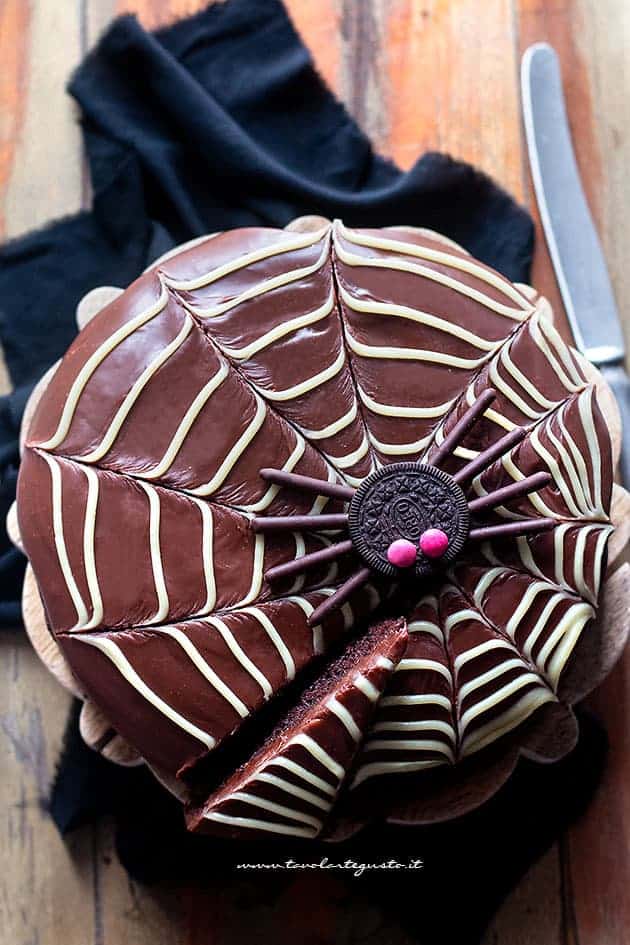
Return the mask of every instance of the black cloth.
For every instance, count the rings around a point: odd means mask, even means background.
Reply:
[[[346,861],[381,863],[393,859],[404,864],[419,857],[425,863],[421,871],[366,872],[361,879],[335,874],[336,887],[325,872],[299,873],[300,897],[326,908],[320,901],[323,877],[325,894],[336,907],[353,914],[369,903],[382,914],[379,940],[390,941],[389,930],[401,925],[421,945],[467,945],[478,942],[498,906],[527,870],[586,808],[599,781],[606,757],[607,739],[600,722],[584,709],[578,712],[581,736],[575,749],[560,762],[544,765],[522,759],[504,787],[481,808],[453,821],[426,827],[405,828],[383,825],[370,827],[354,838],[341,844],[290,841],[260,844],[215,840],[186,833],[181,805],[158,785],[146,768],[120,769],[89,750],[78,735],[78,704],[68,726],[63,777],[58,779],[51,801],[51,812],[64,832],[107,812],[117,817],[116,848],[121,863],[140,883],[190,882],[220,889],[232,906],[246,900],[263,915],[275,903],[286,902],[296,873],[262,871],[244,875],[236,868],[239,863],[279,863],[290,857],[302,863],[318,862],[324,855],[336,863]],[[258,897],[251,898],[252,884],[259,889]],[[316,909],[312,917],[315,932],[318,924]]]
[[[155,34],[147,33],[132,16],[118,19],[74,75],[69,90],[79,104],[93,190],[93,208],[8,244],[0,251],[0,337],[15,392],[0,401],[0,520],[14,497],[19,459],[17,437],[24,404],[34,383],[65,350],[75,333],[75,307],[84,294],[97,285],[127,285],[155,258],[175,244],[205,233],[241,225],[284,225],[295,216],[313,213],[342,218],[351,225],[413,224],[437,229],[515,281],[527,280],[534,236],[530,216],[483,174],[442,154],[427,153],[405,174],[373,151],[369,141],[321,81],[279,0],[229,0]],[[452,905],[465,899],[466,928],[457,940],[471,942],[505,891],[586,800],[601,766],[604,738],[594,723],[569,760],[551,769],[524,763],[510,785],[492,803],[463,821],[423,831],[420,837],[387,831],[356,841],[364,853],[410,842],[428,862],[418,889],[429,890],[422,922],[413,926],[421,942],[455,940],[438,936],[440,914],[454,917]],[[79,737],[74,712],[49,808],[62,833],[107,811],[118,817],[118,853],[131,874],[146,881],[197,873],[213,857],[211,841],[186,836],[179,807],[144,770],[116,768],[84,747]],[[0,625],[15,625],[19,618],[19,597],[24,561],[0,532]]]

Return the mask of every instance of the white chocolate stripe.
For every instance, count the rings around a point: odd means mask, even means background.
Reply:
[[[304,538],[302,533],[297,532],[293,532],[292,536],[295,542],[296,547],[295,551],[294,560],[298,560],[304,556],[306,552],[306,547]],[[297,576],[293,584],[289,590],[289,594],[295,594],[302,590],[306,580],[306,573],[302,573]]]
[[[210,481],[189,491],[192,495],[206,496],[211,494],[221,487],[238,461],[250,444],[263,425],[266,418],[267,412],[264,402],[257,396],[256,401],[256,412],[244,431],[229,451],[227,455]]]
[[[327,453],[324,454],[327,460],[333,464],[339,469],[345,469],[350,468],[363,458],[365,457],[369,450],[369,441],[366,435],[364,434],[362,441],[357,449],[349,453],[342,456],[337,456]]]
[[[458,694],[458,700],[461,705],[468,695],[478,689],[493,681],[506,673],[516,669],[528,676],[533,681],[539,683],[540,679],[527,668],[527,664],[519,657],[505,660],[460,687]]]
[[[214,569],[214,559],[213,540],[214,536],[212,511],[208,503],[194,497],[190,498],[200,510],[202,522],[202,557],[204,576],[206,587],[206,601],[199,612],[195,616],[209,613],[215,607],[217,596]]]
[[[309,440],[321,440],[335,435],[352,424],[358,416],[358,404],[356,399],[349,411],[337,420],[318,430],[307,429],[302,427],[300,429],[303,435]]]
[[[541,407],[544,412],[552,409],[557,403],[548,399],[542,393],[515,365],[510,355],[510,345],[503,347],[501,354],[501,362],[504,367],[517,383],[528,395],[532,401]]]
[[[358,476],[353,476],[346,472],[344,476],[346,483],[351,486],[357,488],[361,485],[365,477],[364,476],[356,477]],[[376,458],[373,463],[371,471],[373,471],[380,468],[379,462]]]
[[[553,326],[541,313],[537,311],[530,321],[530,331],[533,339],[553,368],[557,376],[567,391],[574,392],[584,387],[584,381],[572,360],[570,353]],[[564,361],[564,367],[571,375],[571,379],[558,362],[558,357]]]
[[[556,418],[561,429],[563,438],[572,449],[573,458],[554,432],[552,423],[546,424],[546,432],[552,445],[554,446],[568,476],[571,486],[573,496],[577,505],[587,514],[592,510],[592,500],[590,496],[590,488],[587,481],[586,488],[580,472],[580,463],[574,463],[575,453],[577,447],[567,430],[562,419],[562,413]],[[580,458],[582,467],[584,461]]]
[[[501,376],[498,369],[499,364],[502,363],[502,356],[497,359],[491,361],[489,367],[489,375],[492,386],[499,390],[516,408],[528,418],[534,420],[538,419],[540,415],[540,411],[532,408],[526,403],[522,397],[507,384]]]
[[[593,585],[592,592],[586,595],[591,601],[595,605],[599,591],[604,553],[607,545],[608,539],[614,530],[614,526],[608,526],[601,528],[601,532],[597,540],[594,557],[593,578]],[[586,584],[584,572],[584,557],[582,553],[581,557],[576,556],[574,564],[574,578],[576,586],[579,590],[583,588],[586,590]]]
[[[240,506],[240,510],[250,513],[256,513],[262,511],[268,507],[278,493],[280,488],[278,485],[272,484],[266,491],[260,500],[251,504]],[[292,452],[282,467],[282,470],[288,472],[292,471],[301,459],[305,451],[306,445],[305,441],[300,437],[296,437],[296,444]]]
[[[204,819],[240,828],[246,828],[260,830],[275,833],[306,838],[313,838],[319,831],[319,827],[315,830],[311,828],[292,826],[287,824],[277,823],[259,819],[233,816],[223,814],[216,812],[209,812],[204,814]]]
[[[226,684],[203,658],[190,639],[177,627],[169,626],[155,629],[151,632],[163,634],[170,637],[178,643],[195,666],[204,677],[223,698],[228,702],[241,718],[246,718],[250,713],[248,708],[231,688]]]
[[[294,661],[290,652],[274,625],[267,615],[263,611],[256,607],[246,607],[239,612],[244,613],[248,613],[255,617],[262,626],[276,648],[284,664],[288,680],[292,680],[295,677],[296,669]]]
[[[539,569],[534,560],[531,548],[525,536],[517,537],[516,543],[519,556],[526,570],[536,577],[543,579],[545,578],[544,573]],[[554,544],[562,542],[562,535],[561,530],[566,526],[559,526],[554,533]],[[562,567],[562,558],[558,558],[557,549],[554,557],[556,564],[556,568],[558,568],[558,561]]]
[[[372,398],[357,384],[357,388],[360,398],[363,403],[370,411],[379,415],[398,418],[408,418],[429,419],[442,417],[450,408],[454,402],[453,400],[444,403],[429,407],[423,407],[397,406],[385,404],[378,402]]]
[[[485,595],[492,584],[503,574],[507,573],[508,569],[501,567],[495,567],[485,572],[477,583],[474,589],[473,594],[474,601],[477,607],[481,607]]]
[[[351,784],[349,789],[353,789],[369,778],[383,774],[410,773],[435,767],[443,763],[440,759],[435,760],[413,761],[398,762],[392,761],[363,764],[358,771]]]
[[[566,595],[559,591],[551,597],[546,603],[541,613],[534,626],[528,634],[523,647],[523,653],[526,658],[532,659],[533,648],[541,635],[547,628],[547,624],[553,612],[561,603],[567,599]],[[540,661],[540,653],[536,661],[538,665],[544,666]]]
[[[224,344],[220,345],[222,352],[236,361],[245,361],[264,350],[287,335],[297,331],[302,328],[315,323],[324,319],[332,312],[334,305],[334,296],[332,292],[324,304],[310,312],[285,321],[270,330],[245,347],[239,348],[230,347]]]
[[[587,507],[594,510],[594,502],[585,461],[573,438],[570,434],[564,422],[563,411],[556,417],[561,431],[563,440],[566,441],[572,456],[573,462],[578,474],[582,493]],[[557,438],[549,425],[549,434],[552,442],[557,443]]]
[[[330,224],[319,230],[300,234],[292,234],[288,237],[286,231],[278,234],[279,238],[277,243],[264,246],[249,253],[239,255],[230,261],[190,280],[178,280],[171,277],[164,277],[166,282],[170,287],[178,290],[193,291],[217,281],[225,276],[241,269],[245,269],[255,263],[274,256],[281,255],[312,246],[324,239],[330,231]]]
[[[444,640],[443,635],[438,625],[428,620],[414,620],[409,622],[408,627],[408,633],[427,633],[436,638],[442,644]]]
[[[252,387],[256,390],[270,402],[284,402],[295,399],[323,385],[340,373],[346,362],[344,348],[342,347],[333,363],[320,372],[291,387],[284,390],[270,390],[250,382]]]
[[[178,334],[153,360],[145,369],[135,382],[118,408],[100,444],[89,453],[80,457],[81,462],[94,463],[101,459],[110,450],[131,410],[149,381],[166,362],[182,345],[192,330],[194,322],[188,315],[183,326]]]
[[[288,745],[299,745],[306,749],[320,764],[328,770],[340,781],[345,777],[345,770],[311,737],[303,733],[300,733],[291,739]]]
[[[566,505],[571,515],[577,518],[581,518],[581,511],[575,497],[571,491],[562,472],[559,462],[543,445],[540,439],[540,432],[539,427],[535,427],[531,432],[529,440],[532,447],[544,461],[549,469],[553,478],[555,487],[559,490]],[[529,501],[534,505],[543,504],[541,499],[535,493],[529,497]]]
[[[504,734],[515,728],[528,718],[539,706],[549,702],[557,701],[554,695],[548,690],[541,687],[527,693],[510,709],[497,718],[490,721],[467,735],[461,743],[460,752],[462,757],[475,753]]]
[[[333,233],[336,244],[338,232],[347,242],[366,247],[411,256],[457,269],[485,282],[502,293],[517,304],[525,312],[531,311],[532,307],[512,283],[480,265],[470,255],[462,256],[415,243],[391,239],[386,237],[361,234],[347,227],[341,221],[335,220]]]
[[[369,301],[354,297],[340,285],[339,290],[342,299],[346,307],[363,314],[381,315],[386,317],[399,318],[421,324],[457,338],[463,342],[483,351],[495,351],[500,343],[483,338],[451,321],[411,307],[380,301]]]
[[[372,702],[376,702],[379,698],[380,692],[366,676],[358,672],[357,674],[353,679],[353,684]]]
[[[238,643],[234,635],[222,619],[216,616],[204,617],[204,622],[213,627],[218,631],[232,654],[249,675],[256,681],[262,690],[266,701],[273,695],[273,688],[270,682],[251,659],[247,655]]]
[[[277,766],[284,768],[293,774],[301,778],[314,787],[315,787],[323,793],[333,797],[335,796],[337,788],[316,775],[301,765],[285,757],[279,756],[270,760],[267,764],[266,768]]]
[[[320,797],[313,792],[301,788],[291,782],[265,771],[260,771],[256,776],[256,780],[268,783],[289,794],[307,802],[323,810],[327,813],[331,806],[329,801]]]
[[[328,244],[326,243],[322,252],[314,264],[290,270],[264,280],[225,302],[213,305],[206,308],[191,305],[191,309],[200,317],[205,319],[219,316],[249,300],[257,298],[277,288],[291,284],[307,278],[323,267],[328,259]],[[332,311],[332,303],[328,311]]]
[[[99,346],[85,362],[74,380],[66,397],[61,417],[56,432],[46,441],[37,445],[44,450],[51,450],[57,448],[64,440],[68,432],[80,397],[86,385],[98,367],[104,360],[118,345],[139,328],[155,317],[166,307],[168,296],[165,286],[161,285],[160,295],[155,303],[115,331]]]
[[[452,629],[461,623],[470,620],[478,620],[479,615],[473,610],[469,608],[462,609],[448,616],[444,622],[444,631],[447,637]]]
[[[378,722],[373,725],[371,731],[374,732],[409,732],[430,731],[444,734],[454,743],[457,739],[452,725],[442,720],[434,719],[426,719],[428,720],[406,721],[394,721],[394,720]]]
[[[459,654],[455,659],[453,664],[456,675],[458,675],[464,665],[480,656],[484,655],[493,650],[500,649],[511,656],[517,653],[516,649],[506,640],[493,638],[485,641]],[[475,617],[478,623],[482,621],[481,615],[477,614]]]
[[[431,438],[430,433],[414,442],[401,444],[385,443],[379,440],[368,431],[368,437],[372,445],[383,455],[406,455],[418,453],[421,450],[428,444]]]
[[[63,516],[62,481],[58,462],[46,453],[42,451],[39,455],[43,458],[49,467],[51,475],[52,503],[53,531],[56,551],[60,567],[70,596],[77,614],[77,621],[70,632],[74,632],[88,622],[88,612],[74,577],[68,556],[64,533]]]
[[[545,672],[554,688],[556,688],[562,671],[581,633],[584,626],[595,614],[593,609],[586,601],[573,606],[563,617],[540,651],[537,658],[537,664],[545,668]],[[546,666],[547,659],[557,642],[557,648],[553,653],[553,657]]]
[[[321,820],[287,806],[282,805],[246,791],[236,791],[229,796],[229,800],[240,801],[252,806],[291,820],[310,825],[318,831],[321,827]]]
[[[375,738],[368,741],[362,750],[366,752],[386,750],[401,751],[410,751],[433,752],[443,755],[452,763],[456,760],[452,749],[450,745],[444,742],[433,739],[387,739]]]
[[[430,659],[412,658],[404,658],[398,663],[395,672],[406,671],[413,671],[424,670],[436,672],[443,676],[448,682],[452,684],[452,679],[450,671],[446,666],[439,662]]]
[[[458,725],[461,741],[470,723],[480,715],[493,708],[509,697],[525,687],[535,685],[542,688],[539,678],[532,673],[527,673],[517,677],[493,693],[473,705],[462,714],[458,721]],[[545,694],[549,696],[548,690],[544,689]]]
[[[448,711],[451,711],[451,702],[447,697],[439,694],[406,694],[408,695],[388,696],[384,697],[380,700],[379,707],[393,707],[417,705],[436,705]]]
[[[99,633],[87,635],[77,634],[74,638],[95,647],[108,657],[122,676],[153,706],[173,723],[211,749],[215,746],[216,742],[213,737],[180,714],[170,705],[162,699],[148,686],[131,665],[118,645],[112,640]]]
[[[313,653],[320,656],[324,650],[322,625],[318,624],[312,628],[312,639]],[[308,619],[315,608],[311,603],[304,598],[298,595],[285,598],[287,600],[292,601],[300,607]],[[323,588],[318,590],[321,592],[327,590],[332,594],[334,589],[325,589]]]
[[[326,707],[338,718],[354,741],[358,742],[361,738],[362,734],[352,715],[346,707],[333,695],[326,703]]]
[[[515,611],[506,624],[506,631],[513,640],[519,625],[524,616],[529,613],[536,597],[541,593],[548,593],[551,587],[545,582],[537,582],[528,587]],[[559,591],[547,601],[534,627],[528,634],[523,649],[524,654],[529,660],[532,648],[546,624],[548,618],[557,605],[567,597]]]
[[[170,468],[186,438],[194,422],[209,399],[227,377],[229,372],[227,363],[223,362],[217,371],[201,389],[188,408],[175,433],[161,461],[151,470],[138,474],[145,479],[155,479],[160,477]]]
[[[254,546],[254,555],[250,587],[246,595],[236,604],[231,607],[230,610],[235,610],[251,603],[258,598],[261,592],[264,576],[265,535],[260,533],[255,535]]]
[[[153,617],[145,622],[149,625],[163,622],[169,611],[169,601],[164,576],[160,543],[160,500],[157,489],[138,479],[139,484],[145,492],[149,501],[149,538],[151,562],[158,605],[157,611]]]
[[[579,411],[591,456],[591,467],[593,474],[595,488],[594,505],[596,510],[601,514],[605,514],[602,503],[601,480],[602,457],[595,429],[593,417],[593,400],[595,396],[594,388],[587,388],[578,398]]]
[[[369,345],[357,340],[350,331],[346,329],[346,337],[349,348],[356,354],[362,357],[373,359],[407,360],[434,363],[460,369],[471,370],[478,368],[488,359],[488,353],[476,358],[465,358],[430,349],[406,348],[391,346]]]
[[[460,294],[466,296],[499,315],[514,321],[521,321],[532,311],[531,307],[517,309],[494,300],[489,296],[458,279],[426,266],[397,259],[389,258],[370,257],[352,253],[343,248],[336,241],[335,248],[337,257],[348,266],[380,268],[406,272],[431,280],[454,290]]]
[[[88,492],[85,515],[83,546],[84,567],[92,604],[92,616],[82,629],[89,630],[100,625],[103,619],[103,605],[99,585],[95,559],[95,530],[99,492],[99,482],[96,473],[88,467],[81,467],[88,481]]]

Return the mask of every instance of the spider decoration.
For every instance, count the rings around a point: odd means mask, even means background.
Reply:
[[[347,513],[254,517],[251,524],[255,532],[343,530],[349,535],[326,548],[269,569],[264,576],[270,583],[302,573],[309,569],[351,553],[358,554],[362,565],[309,615],[309,625],[314,626],[339,607],[375,573],[396,579],[413,576],[423,580],[454,561],[467,543],[536,533],[551,529],[556,524],[553,518],[529,518],[502,524],[471,526],[471,518],[549,485],[552,479],[548,472],[539,472],[469,501],[465,493],[477,475],[521,441],[528,431],[522,427],[516,427],[469,462],[452,476],[440,467],[480,419],[496,396],[496,391],[488,389],[479,396],[462,416],[434,454],[431,465],[414,462],[400,462],[380,468],[367,477],[357,489],[277,469],[261,469],[260,475],[267,482],[349,502]]]

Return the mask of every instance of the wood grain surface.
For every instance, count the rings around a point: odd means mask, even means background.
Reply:
[[[319,70],[382,151],[407,168],[424,149],[440,149],[479,165],[534,210],[519,113],[518,68],[521,52],[531,41],[550,40],[560,53],[572,129],[591,207],[599,225],[622,315],[630,331],[630,270],[626,258],[630,233],[628,159],[630,152],[630,3],[621,0],[287,0],[293,20],[313,52]],[[404,931],[383,923],[373,906],[357,894],[337,909],[328,906],[314,930],[312,888],[307,882],[295,884],[282,923],[260,900],[252,910],[202,888],[149,890],[129,881],[116,860],[110,824],[86,828],[62,843],[41,807],[53,772],[69,698],[39,663],[23,635],[18,631],[0,636],[0,740],[3,762],[0,790],[0,945],[236,945],[241,942],[370,943],[408,944]],[[0,236],[13,236],[87,204],[89,194],[74,109],[63,89],[67,76],[112,17],[132,11],[150,28],[204,7],[206,0],[0,0]],[[630,659],[625,659],[591,701],[608,725],[612,750],[606,777],[587,815],[535,866],[502,907],[487,932],[484,945],[623,945],[630,942],[630,735]],[[538,239],[533,283],[551,299],[566,337],[568,332],[543,239]],[[2,368],[0,391],[9,384]]]

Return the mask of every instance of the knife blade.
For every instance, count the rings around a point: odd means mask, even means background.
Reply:
[[[544,232],[562,298],[577,347],[601,371],[613,390],[619,404],[624,432],[630,434],[630,380],[624,368],[625,344],[622,328],[602,248],[584,193],[574,152],[567,116],[558,56],[548,43],[536,43],[524,52],[521,67],[522,110],[532,178]],[[630,485],[630,437],[623,436],[620,466],[623,481]]]

